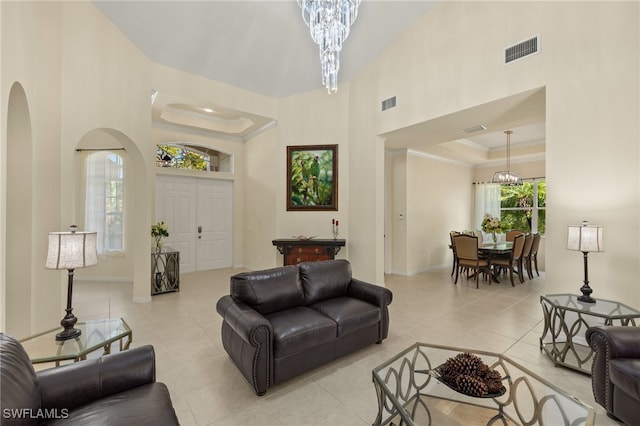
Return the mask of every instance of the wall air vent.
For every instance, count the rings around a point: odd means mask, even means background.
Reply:
[[[392,97],[382,101],[382,111],[383,111],[387,110],[396,106],[396,97],[394,96]]]
[[[534,54],[539,53],[540,43],[538,35],[529,39],[508,47],[504,48],[504,65],[512,62]]]

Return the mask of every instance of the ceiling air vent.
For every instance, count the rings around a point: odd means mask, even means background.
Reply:
[[[504,63],[507,64],[512,62],[537,53],[539,52],[539,35],[529,39],[508,47],[504,49]]]
[[[382,111],[383,111],[387,110],[396,106],[396,97],[394,96],[392,97],[382,101]]]

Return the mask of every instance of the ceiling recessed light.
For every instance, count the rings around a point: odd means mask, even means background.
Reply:
[[[213,113],[214,111],[213,109],[209,108],[202,108],[203,110],[204,111],[208,113]]]
[[[485,130],[488,128],[484,125],[477,125],[475,126],[474,126],[463,129],[462,128],[463,132],[468,133],[476,132],[478,131]]]

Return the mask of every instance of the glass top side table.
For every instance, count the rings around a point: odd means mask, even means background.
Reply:
[[[81,329],[81,335],[76,338],[63,341],[55,341],[55,335],[60,329],[55,329],[24,340],[21,343],[30,357],[32,364],[47,363],[54,363],[58,367],[62,361],[77,361],[86,359],[87,354],[102,349],[104,355],[111,353],[111,344],[119,341],[119,351],[128,350],[132,341],[132,330],[122,318],[91,320],[76,323],[75,328]]]
[[[601,299],[597,299],[596,303],[588,303],[580,302],[577,295],[571,294],[541,295],[540,300],[544,318],[544,327],[540,341],[540,347],[554,363],[589,375],[593,354],[585,338],[586,330],[593,325],[605,325],[636,326],[636,319],[640,319],[640,311],[619,302]]]
[[[402,424],[409,425],[471,424],[504,425],[570,425],[590,426],[595,424],[595,410],[575,397],[520,365],[505,355],[491,352],[420,343],[416,343],[373,369],[372,376],[378,400],[378,413],[373,425],[385,425]],[[434,377],[431,372],[449,359],[462,352],[470,352],[480,357],[490,368],[499,372],[506,391],[499,396],[481,397],[472,397],[454,390]]]

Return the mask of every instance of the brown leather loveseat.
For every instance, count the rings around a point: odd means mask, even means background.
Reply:
[[[179,425],[166,385],[155,381],[155,358],[153,346],[146,346],[97,358],[35,372],[28,356],[21,344],[11,336],[0,332],[0,425],[34,425],[41,424],[54,425]]]
[[[231,277],[230,294],[222,297],[217,304],[217,311],[223,317],[222,328],[222,341],[225,349],[234,363],[258,395],[263,395],[273,386],[342,356],[374,343],[380,343],[387,337],[389,324],[388,306],[392,300],[392,293],[387,289],[352,278],[350,263],[345,260],[329,260],[318,262],[309,262],[266,270],[238,274]]]
[[[640,421],[640,328],[636,327],[614,326],[593,326],[586,331],[586,338],[595,353],[592,368],[592,387],[596,402],[605,408],[608,415],[629,425],[637,425]]]

